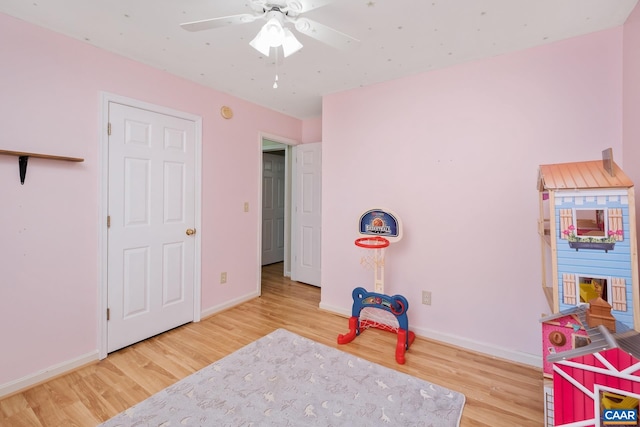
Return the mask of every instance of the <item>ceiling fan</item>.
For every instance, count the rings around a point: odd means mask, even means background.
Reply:
[[[250,23],[259,20],[267,21],[256,36],[249,44],[268,57],[272,47],[276,48],[282,45],[284,56],[286,57],[300,50],[303,46],[285,25],[291,22],[295,29],[299,32],[338,49],[347,49],[359,45],[359,40],[323,24],[301,16],[304,13],[331,3],[336,0],[248,0],[253,13],[248,13],[215,18],[185,23],[179,25],[184,29],[190,31],[199,31],[213,29],[233,25]]]

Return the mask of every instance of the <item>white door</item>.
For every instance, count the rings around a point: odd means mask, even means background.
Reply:
[[[193,229],[195,222],[195,179],[194,175],[195,153],[195,122],[181,118],[110,102],[109,107],[110,134],[108,144],[108,212],[110,225],[107,232],[108,248],[107,284],[109,319],[107,325],[107,351],[110,352],[194,320],[194,301],[195,239],[193,234],[187,235],[187,230]]]
[[[282,155],[270,153],[263,153],[262,216],[262,265],[266,265],[284,261],[284,256],[285,196],[285,157],[283,151]]]
[[[321,245],[321,143],[300,144],[293,148],[295,159],[293,177],[294,208],[293,217],[293,243],[292,280],[306,283],[317,286],[321,286],[321,261],[320,257]]]

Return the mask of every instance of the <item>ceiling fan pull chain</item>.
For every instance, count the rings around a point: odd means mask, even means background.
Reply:
[[[279,50],[277,46],[274,50],[275,50],[275,68],[276,68],[274,84],[273,83],[273,88],[276,89],[278,88],[278,60]]]

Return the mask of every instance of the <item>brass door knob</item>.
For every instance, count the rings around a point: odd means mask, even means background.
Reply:
[[[193,229],[190,228],[186,230],[186,235],[190,236],[195,234],[197,230]]]

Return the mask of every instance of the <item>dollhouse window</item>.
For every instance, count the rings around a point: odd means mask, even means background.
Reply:
[[[591,342],[590,338],[587,336],[575,334],[572,334],[572,345],[574,349],[577,348],[583,347],[589,345]]]
[[[601,278],[586,276],[579,276],[578,274],[577,279],[579,300],[579,304],[586,304],[590,301],[598,297],[599,297],[606,301],[609,301],[608,294],[609,296],[608,281],[606,278]]]
[[[582,241],[587,238],[589,241],[605,239],[613,241],[620,241],[624,240],[622,209],[618,208],[600,209],[578,208],[560,210],[560,223],[559,238],[571,241]]]
[[[575,209],[575,214],[576,224],[575,231],[577,236],[600,237],[605,237],[607,231],[605,225],[606,224],[605,217],[605,211],[602,209]]]
[[[624,312],[628,310],[626,290],[626,282],[625,278],[619,277],[598,277],[574,274],[572,273],[562,273],[563,299],[564,304],[576,306],[586,304],[593,299],[599,297],[606,301],[611,305],[613,310]]]

